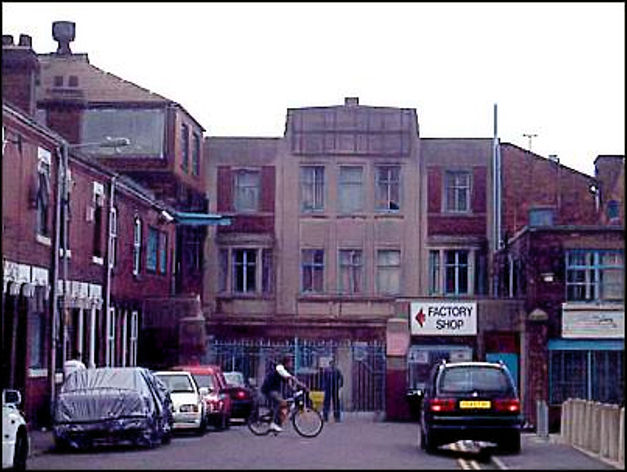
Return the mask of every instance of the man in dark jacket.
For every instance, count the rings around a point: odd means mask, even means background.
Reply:
[[[343,384],[343,376],[340,370],[335,365],[334,359],[329,360],[329,366],[323,371],[322,380],[324,391],[323,414],[324,421],[328,423],[328,419],[331,400],[333,403],[333,410],[335,421],[340,423],[341,406],[340,404],[339,391]]]

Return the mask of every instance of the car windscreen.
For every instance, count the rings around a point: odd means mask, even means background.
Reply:
[[[225,372],[224,375],[227,383],[231,385],[238,386],[244,386],[245,384],[243,374],[242,374],[238,372]]]
[[[438,391],[443,394],[460,394],[478,392],[501,394],[509,395],[513,394],[513,389],[510,380],[507,375],[503,370],[496,368],[471,366],[473,367],[458,367],[445,369],[440,376],[438,383]]]
[[[175,393],[181,393],[194,392],[193,385],[190,378],[186,375],[165,375],[161,374],[157,376],[166,386],[170,392]]]

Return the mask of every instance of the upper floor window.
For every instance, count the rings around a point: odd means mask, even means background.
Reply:
[[[449,212],[468,212],[470,209],[470,173],[466,171],[445,171],[445,210]]]
[[[377,210],[384,210],[399,211],[401,206],[400,196],[401,192],[400,187],[400,166],[377,166],[375,175],[376,181],[376,201],[375,206]]]
[[[624,256],[622,250],[571,250],[566,253],[566,300],[571,301],[620,301],[624,299]]]
[[[302,257],[301,264],[302,282],[301,284],[302,292],[307,293],[322,293],[324,290],[324,250],[320,249],[303,249],[301,256]]]
[[[533,208],[529,210],[529,226],[552,226],[554,222],[554,210],[551,208]]]
[[[376,276],[377,284],[377,292],[381,294],[399,294],[401,286],[401,254],[400,250],[377,250],[377,272]]]
[[[117,210],[114,206],[110,211],[109,228],[109,267],[115,267],[117,260],[117,252],[118,230],[118,214]]]
[[[148,234],[147,248],[146,267],[148,271],[156,272],[157,268],[158,258],[159,234],[158,230],[152,227],[149,227]]]
[[[610,200],[607,204],[606,211],[607,217],[610,221],[614,219],[619,218],[619,205],[618,201],[614,200]]]
[[[256,292],[257,255],[257,251],[254,249],[237,249],[232,251],[233,265],[233,292],[241,293]]]
[[[189,129],[186,124],[182,124],[181,129],[181,149],[182,163],[181,165],[184,172],[188,172],[189,162]]]
[[[202,249],[204,236],[203,228],[199,227],[182,227],[176,230],[182,234],[183,244],[183,258],[186,270],[194,272],[202,269],[203,259]]]
[[[449,295],[462,295],[471,293],[472,289],[471,280],[470,250],[431,250],[429,253],[429,294],[434,295],[442,294]]]
[[[363,293],[363,266],[362,251],[350,249],[351,250],[339,250],[339,267],[340,271],[339,276],[339,291],[343,294],[356,294]]]
[[[197,133],[193,133],[192,136],[192,175],[197,176],[200,174],[200,150],[201,152],[200,145],[200,137]]]
[[[342,166],[340,169],[338,194],[339,198],[339,211],[342,213],[351,213],[363,210],[363,204],[364,200],[363,193],[363,184],[362,180],[363,168],[355,166]]]
[[[159,273],[166,274],[167,270],[167,249],[168,243],[167,245],[168,238],[166,232],[159,232]]]
[[[93,185],[93,195],[92,199],[94,227],[93,242],[93,256],[99,258],[103,258],[102,237],[103,230],[104,194],[104,187],[102,183],[94,182]]]
[[[301,166],[301,210],[306,212],[311,211],[320,211],[324,210],[324,166]]]
[[[140,218],[136,217],[134,220],[133,243],[133,267],[132,271],[133,275],[138,275],[140,271],[141,265],[141,258],[142,236],[142,223]]]
[[[236,171],[235,176],[235,197],[234,202],[236,211],[242,212],[251,211],[258,211],[259,207],[260,185],[260,172],[256,170],[247,170],[241,169]]]
[[[50,202],[50,182],[51,160],[51,153],[45,149],[39,148],[38,153],[37,178],[36,205],[37,212],[36,229],[37,233],[46,237],[50,236],[49,208]]]
[[[232,248],[228,249],[221,249],[219,253],[219,265],[220,269],[219,278],[219,292],[226,292],[229,285],[233,293],[247,294],[260,293],[271,293],[273,290],[273,265],[272,250],[264,248]],[[229,259],[230,257],[231,263],[229,268]]]

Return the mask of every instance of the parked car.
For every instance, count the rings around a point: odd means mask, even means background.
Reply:
[[[205,404],[196,382],[190,373],[186,371],[159,371],[154,374],[158,378],[165,384],[169,391],[173,404],[174,429],[195,429],[200,436],[205,432],[207,424],[207,416],[205,410]]]
[[[223,372],[227,383],[227,391],[231,399],[231,418],[235,418],[248,419],[252,410],[255,394],[254,390],[252,388],[246,381],[242,372],[237,371]]]
[[[75,370],[66,378],[57,395],[54,410],[53,435],[56,447],[60,449],[89,447],[97,442],[117,443],[123,441],[130,441],[139,446],[150,447],[169,442],[171,438],[173,421],[171,398],[165,386],[149,369],[138,367],[106,367],[100,368]]]
[[[18,390],[7,389],[2,391],[2,467],[4,469],[25,470],[30,448],[30,439],[25,418],[19,407],[21,403],[21,395]]]
[[[172,370],[186,371],[191,373],[199,388],[202,389],[202,396],[205,403],[205,407],[207,414],[207,424],[211,425],[219,430],[229,429],[232,410],[232,403],[227,388],[227,383],[220,366],[214,365],[184,365],[172,367]]]
[[[522,417],[519,398],[515,385],[508,369],[503,363],[481,362],[465,362],[449,363],[442,361],[433,368],[425,389],[421,407],[420,446],[428,452],[434,452],[439,446],[464,439],[496,443],[503,452],[518,453],[520,449]]]

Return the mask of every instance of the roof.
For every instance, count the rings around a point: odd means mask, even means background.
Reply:
[[[217,373],[221,371],[221,367],[217,365],[182,365],[180,366],[175,366],[170,370],[179,371],[186,371],[192,374],[213,374]]]

